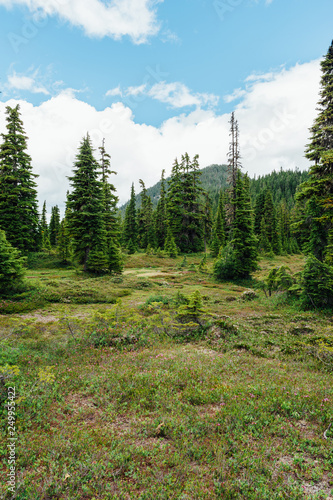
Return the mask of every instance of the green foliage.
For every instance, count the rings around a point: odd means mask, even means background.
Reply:
[[[1,185],[0,194],[0,228],[5,231],[8,241],[15,247],[25,253],[36,250],[38,242],[38,216],[36,184],[34,180],[37,176],[32,173],[31,158],[27,153],[27,139],[23,127],[23,123],[20,118],[19,105],[14,108],[6,107],[7,121],[7,133],[2,135],[3,142],[0,146],[0,181]]]
[[[173,236],[177,241],[177,245],[182,253],[189,253],[202,251],[204,246],[204,225],[205,214],[201,196],[203,192],[200,181],[201,172],[199,170],[198,155],[191,160],[187,153],[182,156],[180,165],[176,159],[173,166],[171,180],[170,178],[167,201],[168,224]]]
[[[229,280],[233,280],[237,278],[237,264],[236,255],[233,246],[229,243],[223,248],[219,254],[219,258],[214,264],[213,273],[215,278],[220,281]]]
[[[41,219],[40,223],[41,243],[41,250],[47,250],[47,251],[51,250],[51,245],[50,241],[49,230],[47,222],[47,218],[46,213],[47,215],[46,206],[46,201],[44,201],[43,206]]]
[[[51,217],[49,227],[49,233],[50,243],[52,247],[56,247],[58,245],[60,226],[60,213],[59,208],[57,205],[51,208]]]
[[[167,255],[172,258],[176,258],[178,254],[178,251],[177,246],[175,242],[175,239],[171,231],[170,227],[169,226],[167,232],[167,237],[165,241],[165,243],[164,250]]]
[[[105,227],[102,184],[98,179],[98,166],[93,154],[89,136],[87,135],[82,141],[75,163],[73,176],[69,178],[72,185],[73,190],[68,196],[67,206],[68,210],[67,216],[74,254],[79,263],[83,265],[84,270],[90,269],[91,272],[103,272],[107,266],[107,237]],[[89,256],[92,251],[92,255],[89,261]]]
[[[304,270],[301,275],[301,287],[302,285],[301,300],[303,305],[308,308],[333,308],[333,268],[325,263],[319,261],[315,256],[310,254],[307,259]]]
[[[263,284],[265,293],[267,291],[269,296],[271,296],[273,292],[284,291],[288,291],[292,287],[295,282],[295,280],[291,274],[290,269],[286,266],[279,266],[270,270],[268,275]]]
[[[5,232],[0,229],[0,295],[4,297],[18,288],[22,288],[23,284],[23,280],[25,273],[24,268],[25,258],[21,257],[19,251],[15,248],[7,241]]]
[[[134,184],[132,184],[130,201],[127,206],[124,220],[123,229],[122,240],[123,244],[127,249],[129,253],[134,253],[137,249],[138,228],[137,225],[137,216],[135,196]]]

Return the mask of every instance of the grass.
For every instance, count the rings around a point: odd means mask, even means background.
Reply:
[[[202,256],[188,256],[186,268],[179,268],[183,258],[165,259],[137,254],[128,259],[123,278],[85,278],[73,269],[54,268],[49,260],[46,268],[35,267],[29,270],[30,281],[38,282],[45,298],[42,308],[28,312],[0,315],[1,341],[0,365],[18,366],[20,373],[4,372],[5,380],[0,386],[2,438],[0,448],[3,457],[0,487],[0,497],[11,498],[6,489],[6,402],[7,387],[15,385],[17,392],[17,482],[16,499],[116,500],[225,499],[263,500],[286,499],[330,499],[333,495],[333,427],[323,436],[333,419],[332,357],[322,355],[320,342],[333,346],[331,313],[300,311],[295,303],[288,303],[281,294],[268,298],[259,290],[254,300],[242,301],[242,293],[254,284],[215,283],[210,274],[212,262],[209,258],[207,272],[199,272],[197,268]],[[196,290],[200,291],[206,313],[203,328],[191,330],[189,337],[181,330],[171,338],[166,332],[175,331],[175,310]],[[295,273],[302,268],[303,258],[295,256],[262,260],[258,277],[263,278],[272,266],[286,264]]]

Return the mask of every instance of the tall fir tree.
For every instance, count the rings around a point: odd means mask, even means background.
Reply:
[[[56,247],[58,245],[58,241],[60,228],[60,213],[58,205],[55,205],[51,210],[51,217],[49,227],[49,233],[50,243],[52,247]]]
[[[37,250],[38,240],[38,227],[39,223],[36,184],[34,179],[38,176],[32,173],[31,158],[27,152],[27,137],[24,132],[23,123],[20,117],[19,104],[15,108],[7,107],[6,109],[7,133],[2,135],[3,142],[0,146],[0,228],[6,232],[6,236],[9,242],[24,253]]]
[[[44,250],[50,250],[51,248],[49,233],[48,223],[47,222],[47,218],[46,201],[44,201],[43,206],[40,224],[41,242],[41,249]]]
[[[69,228],[71,233],[74,256],[83,267],[85,271],[89,271],[95,273],[105,272],[108,268],[107,243],[104,214],[102,183],[98,179],[98,164],[94,158],[89,134],[82,141],[74,165],[73,176],[69,178],[72,186],[72,192],[68,194],[67,206],[69,210],[68,219]]]
[[[187,253],[203,251],[204,246],[204,229],[203,225],[204,213],[202,202],[202,197],[203,191],[200,180],[201,172],[199,171],[198,154],[191,161],[189,156],[186,152],[181,158],[181,162],[179,165],[177,158],[174,164],[168,190],[167,202],[168,224],[181,252]]]
[[[236,188],[238,172],[241,168],[241,164],[240,160],[241,158],[239,144],[239,126],[237,121],[235,118],[235,114],[236,113],[232,112],[230,122],[230,134],[229,134],[231,138],[229,146],[228,159],[228,178],[230,198],[230,203],[227,208],[229,217],[229,224],[232,228],[234,220],[235,220],[236,212],[235,204],[236,200]]]
[[[147,250],[147,247],[154,248],[156,247],[155,223],[153,211],[153,207],[151,197],[147,195],[147,190],[143,181],[140,178],[139,182],[142,189],[141,196],[141,205],[137,212],[138,230],[138,242],[140,247]]]
[[[109,176],[112,174],[116,174],[116,172],[111,170],[111,156],[105,151],[105,139],[103,139],[102,145],[99,149],[101,157],[100,162],[102,182],[103,211],[105,228],[106,232],[107,250],[109,261],[109,270],[117,273],[122,270],[122,262],[120,248],[120,231],[117,205],[118,203],[118,199],[115,186],[109,182]]]
[[[213,258],[217,257],[220,251],[221,247],[224,247],[226,242],[225,223],[225,213],[224,198],[224,194],[222,190],[220,190],[219,198],[218,207],[213,227],[212,233],[211,250],[211,254]]]
[[[328,235],[332,227],[333,213],[333,41],[321,65],[322,72],[320,98],[318,105],[318,115],[311,130],[311,140],[306,149],[306,157],[315,164],[310,167],[309,180],[301,185],[297,197],[299,203],[305,202],[305,210],[306,218],[296,223],[296,230],[305,226],[309,235],[305,244],[306,250],[316,255],[321,262],[325,257],[328,240]]]
[[[163,249],[165,242],[167,230],[167,215],[166,196],[165,177],[164,179],[165,171],[162,171],[161,182],[160,194],[157,206],[155,216],[155,223],[156,243],[158,248]]]
[[[138,242],[137,214],[136,207],[135,193],[134,184],[132,184],[131,189],[131,195],[130,200],[126,208],[125,216],[123,226],[123,234],[122,236],[123,244],[131,254],[137,250]]]
[[[241,279],[250,277],[251,273],[257,269],[258,253],[257,244],[257,240],[254,233],[253,222],[253,215],[250,198],[249,189],[249,179],[246,174],[243,179],[239,170],[237,174],[235,208],[235,218],[233,226],[233,238],[226,246],[223,250],[219,259],[215,262],[214,269],[214,274],[216,278],[221,280],[230,279]]]

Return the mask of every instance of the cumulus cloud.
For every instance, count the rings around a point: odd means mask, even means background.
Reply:
[[[0,4],[8,8],[18,5],[24,6],[29,8],[31,12],[37,12],[42,13],[47,16],[57,16],[73,25],[81,28],[88,36],[95,37],[103,37],[107,36],[116,39],[120,39],[126,35],[130,36],[135,43],[141,43],[146,42],[149,37],[157,34],[160,28],[156,16],[156,4],[164,1],[162,0],[114,0],[107,2],[99,0],[0,0]]]
[[[117,102],[101,111],[82,101],[72,92],[63,92],[38,106],[34,106],[26,101],[20,101],[22,117],[29,140],[28,144],[35,171],[39,174],[38,184],[40,201],[47,200],[48,207],[58,203],[64,210],[64,203],[69,185],[67,176],[71,175],[73,163],[82,137],[89,131],[96,150],[101,143],[106,138],[106,147],[112,158],[112,169],[117,171],[118,175],[113,177],[121,202],[125,202],[129,197],[132,180],[139,190],[138,179],[142,178],[148,187],[159,180],[163,168],[170,175],[173,159],[187,151],[192,156],[199,153],[201,168],[213,163],[226,163],[229,140],[229,114],[218,115],[214,110],[198,108],[189,113],[178,114],[156,127],[136,123],[131,110],[122,103]],[[269,81],[262,80],[254,83],[248,88],[236,107],[236,116],[239,121],[243,170],[248,171],[251,176],[268,173],[274,169],[299,167],[301,169],[309,167],[304,155],[304,146],[308,141],[309,129],[316,114],[320,75],[319,60],[277,72]],[[0,102],[0,132],[5,131],[5,105],[14,106],[18,101]]]

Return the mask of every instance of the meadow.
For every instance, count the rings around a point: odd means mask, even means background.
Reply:
[[[0,300],[0,393],[1,445],[0,498],[22,500],[110,500],[182,500],[227,499],[268,500],[333,499],[333,493],[333,358],[332,311],[305,311],[287,293],[274,293],[269,298],[258,285],[273,267],[287,265],[294,274],[304,267],[304,256],[282,256],[261,259],[259,270],[250,283],[218,283],[212,276],[213,259],[201,266],[203,254],[173,259],[139,253],[127,257],[123,276],[87,277],[74,268],[62,265],[55,256],[44,253],[29,258],[28,280],[32,288],[17,301]],[[14,386],[16,390],[17,464],[16,490],[14,496],[7,489],[7,390]]]

